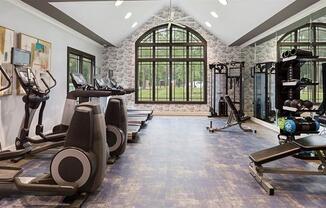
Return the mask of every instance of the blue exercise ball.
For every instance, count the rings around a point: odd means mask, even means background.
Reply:
[[[294,134],[296,131],[296,125],[295,121],[290,119],[291,120],[287,120],[285,123],[285,126],[284,127],[285,131],[291,134]]]

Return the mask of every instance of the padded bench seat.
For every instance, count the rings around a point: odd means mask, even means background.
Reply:
[[[326,150],[326,137],[318,135],[312,135],[299,139],[295,140],[294,143],[300,147],[305,150]]]
[[[325,137],[318,135],[312,135],[293,141],[293,142],[280,145],[270,148],[256,152],[250,155],[249,158],[256,164],[261,164],[273,161],[282,158],[293,155],[294,154],[302,151],[313,150],[326,150],[326,137]]]
[[[296,144],[292,143],[288,143],[280,145],[274,147],[262,150],[249,155],[249,157],[254,163],[259,165],[265,163],[269,162],[282,158],[292,155],[299,152],[300,152],[301,147]]]

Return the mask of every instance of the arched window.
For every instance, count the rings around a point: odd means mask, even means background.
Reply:
[[[150,29],[137,40],[135,45],[136,53],[135,61],[136,67],[136,103],[180,103],[185,104],[190,103],[207,104],[207,71],[207,44],[203,37],[195,31],[187,27],[183,28],[172,25],[169,29],[167,24]]]
[[[278,58],[281,58],[281,54],[285,51],[290,50],[294,48],[312,51],[314,55],[319,56],[319,57],[316,61],[308,62],[303,65],[301,69],[301,77],[309,78],[316,82],[320,82],[318,86],[312,86],[308,87],[301,91],[301,99],[306,100],[311,100],[316,103],[320,103],[323,99],[322,83],[321,76],[321,64],[326,62],[326,23],[309,23],[298,28],[285,34],[278,42]]]

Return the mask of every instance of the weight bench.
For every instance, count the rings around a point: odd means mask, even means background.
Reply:
[[[227,128],[237,125],[239,125],[240,129],[244,131],[245,132],[252,132],[256,133],[256,130],[255,130],[248,128],[244,128],[242,125],[243,123],[249,119],[251,118],[247,116],[242,116],[241,114],[236,108],[230,97],[231,96],[225,95],[224,98],[228,106],[231,110],[229,114],[228,119],[225,125],[221,128],[213,128],[212,123],[212,121],[210,121],[210,126],[206,128],[212,133],[216,131],[220,131]]]
[[[325,171],[326,163],[326,137],[318,135],[311,135],[294,141],[289,143],[282,144],[274,147],[259,151],[254,153],[249,156],[250,160],[252,161],[249,166],[250,173],[262,187],[269,195],[274,195],[274,187],[268,182],[267,182],[263,176],[264,173],[279,174],[286,174],[309,175],[326,175],[326,169]],[[321,164],[319,166],[317,170],[291,169],[263,167],[263,163],[264,164],[299,153],[305,151],[316,151]]]

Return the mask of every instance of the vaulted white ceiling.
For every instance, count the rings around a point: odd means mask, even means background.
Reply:
[[[296,0],[229,0],[229,4],[225,6],[221,5],[217,0],[172,0],[172,5],[178,7],[205,27],[228,45],[232,43],[274,15]],[[118,45],[121,41],[131,34],[137,27],[139,27],[163,8],[169,6],[169,0],[147,0],[143,1],[139,0],[132,1],[128,0],[123,2],[120,6],[116,7],[114,1],[58,2],[52,2],[51,4],[88,28],[106,40],[114,45]],[[215,11],[219,17],[217,18],[212,17],[210,11]],[[129,19],[125,19],[125,16],[128,12],[132,12],[132,16]],[[205,23],[207,20],[213,27],[207,27]],[[137,26],[132,29],[133,22],[138,22]]]

